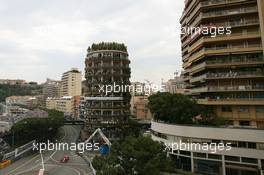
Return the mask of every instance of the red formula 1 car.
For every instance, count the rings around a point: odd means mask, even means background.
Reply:
[[[69,160],[69,156],[65,155],[60,161],[62,163],[67,163]]]

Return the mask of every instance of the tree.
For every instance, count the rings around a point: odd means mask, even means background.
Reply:
[[[59,127],[63,126],[64,122],[64,117],[63,113],[55,110],[51,110],[45,109],[48,113],[50,115],[46,118],[27,118],[20,121],[13,125],[11,129],[12,131],[15,135],[15,142],[17,146],[21,145],[35,139],[38,141],[45,141],[48,139],[53,139],[56,134]]]
[[[220,118],[217,118],[210,108],[198,105],[196,101],[182,94],[173,94],[165,92],[161,93],[160,92],[158,93],[153,95],[149,97],[149,106],[150,110],[154,116],[154,119],[170,123],[181,124],[187,124],[208,125],[212,125],[214,126],[223,125],[225,121]]]
[[[97,172],[98,175],[135,175],[133,174],[142,175],[150,174],[153,175],[158,175],[165,171],[170,171],[173,169],[172,162],[167,156],[166,154],[164,145],[163,145],[158,142],[153,141],[150,137],[145,137],[141,136],[137,138],[133,137],[129,137],[124,140],[119,141],[115,142],[112,146],[110,155],[106,156],[98,156],[94,158],[92,163]]]
[[[160,120],[166,122],[182,124],[189,124],[193,123],[193,118],[201,113],[200,109],[196,102],[188,97],[181,94],[173,94],[165,92],[166,93],[158,93],[153,95],[149,97],[149,105],[150,109],[154,116],[155,121],[156,120]]]
[[[13,95],[17,96],[32,95],[37,95],[42,93],[42,86],[33,84],[25,85],[14,85],[4,84],[0,84],[0,102],[6,101],[5,100],[5,98]]]

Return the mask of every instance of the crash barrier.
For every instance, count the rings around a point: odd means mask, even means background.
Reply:
[[[96,171],[93,166],[91,161],[90,160],[87,156],[83,156],[84,160],[88,163],[86,164],[89,164],[90,169],[92,170],[92,174],[95,175],[96,175]]]
[[[11,164],[11,160],[4,160],[0,162],[0,169],[4,168],[10,165]]]
[[[3,160],[13,160],[17,158],[23,154],[33,149],[33,145],[35,144],[36,140],[32,140],[34,141],[29,142],[26,144],[17,148],[13,151],[8,153],[3,156]]]

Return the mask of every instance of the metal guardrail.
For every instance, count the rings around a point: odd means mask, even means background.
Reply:
[[[8,153],[3,156],[3,160],[11,160],[16,158],[29,151],[33,149],[33,145],[36,141],[37,140],[32,140],[34,141],[29,142],[26,144],[17,148],[13,151]]]

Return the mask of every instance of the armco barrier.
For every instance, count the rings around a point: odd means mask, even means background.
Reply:
[[[33,145],[36,141],[34,140],[24,145],[17,148],[13,151],[8,153],[3,156],[3,160],[14,160],[20,156],[21,155],[33,149]]]

